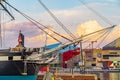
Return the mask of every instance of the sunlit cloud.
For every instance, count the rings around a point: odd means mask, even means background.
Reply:
[[[48,35],[44,33],[45,34],[40,34],[33,37],[26,37],[26,41],[25,39],[27,47],[43,47],[44,46],[52,43],[56,43],[56,41]],[[46,29],[45,29],[46,32],[53,36],[54,36],[53,31],[52,33],[50,30]],[[60,38],[57,36],[55,36],[58,40]],[[50,28],[48,29],[52,29],[52,30],[54,29]],[[31,45],[32,43],[32,46]]]
[[[107,44],[108,44],[116,39],[120,37],[120,25],[117,25],[116,27],[110,30],[109,30],[110,31],[104,34],[104,32],[109,31],[107,30],[105,30],[99,33],[92,36],[88,37],[87,38],[83,38],[83,41],[84,43],[84,39],[85,39],[89,40],[85,43],[84,44],[88,46],[89,46],[90,43],[91,45],[91,41],[95,41],[97,42],[93,45],[96,47],[102,47],[106,45]],[[106,29],[104,28],[96,21],[92,20],[93,21],[88,21],[77,26],[76,34],[80,36],[79,37],[82,35],[83,36],[90,33],[103,29]],[[102,35],[103,34],[105,35]]]
[[[21,30],[25,37],[25,45],[29,46],[30,48],[31,46],[31,44],[36,46],[40,46],[44,45],[42,44],[45,39],[46,34],[31,23],[30,22],[26,22],[22,23],[12,23],[6,24],[5,28],[6,26],[6,28],[2,35],[3,35],[3,39],[7,39],[2,42],[7,44],[5,45],[9,47],[14,47],[18,44],[17,40],[19,33],[20,29]],[[47,32],[52,35],[53,33],[49,31],[49,30],[42,27],[42,29],[46,31]],[[53,29],[51,28],[53,27],[48,26],[45,27]],[[40,45],[41,43],[42,45]]]
[[[89,21],[81,24],[77,26],[77,32],[76,30],[77,34],[82,35],[88,34],[96,31],[102,29],[101,25],[98,23],[96,22],[98,21],[92,20],[94,21]]]

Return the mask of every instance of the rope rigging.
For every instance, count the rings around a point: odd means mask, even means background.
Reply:
[[[85,35],[82,39],[82,43],[84,44],[88,42],[91,42],[93,40],[99,42],[99,45],[98,43],[96,47],[99,47],[108,36],[110,33],[113,27],[114,29],[115,25],[114,26],[103,29],[92,33],[93,34],[89,33],[91,34],[86,36],[85,38]],[[90,44],[86,46],[84,46],[84,48],[88,48],[91,44]],[[97,35],[97,36],[96,37],[96,35]]]
[[[90,7],[86,5],[84,1],[82,0],[77,0],[79,1],[86,7],[94,13],[103,20],[105,20],[103,21],[110,25],[113,25],[113,23],[105,17]]]
[[[42,26],[46,28],[48,28],[46,26],[33,19],[25,14],[21,12],[15,8],[5,1],[4,2],[14,9],[16,11],[22,15],[24,17],[35,25],[40,29],[50,36],[51,37],[61,43],[61,42],[54,37],[52,36],[47,32],[36,24],[37,23],[38,23]],[[52,31],[58,35],[70,41],[71,40],[61,35],[54,31],[50,29],[48,29]],[[36,23],[35,24],[35,22],[36,22]]]
[[[5,0],[0,0],[0,37],[1,35],[0,39],[0,43],[1,47],[5,46],[4,40],[5,42],[4,38],[5,40],[5,24],[8,22],[15,20],[14,16],[13,15],[11,9],[10,11],[10,6],[9,9],[8,9],[7,5],[2,2]],[[10,17],[10,20],[8,21],[5,20],[6,17],[4,16],[7,15]],[[7,1],[8,0],[6,0],[6,1]],[[2,31],[3,31],[3,32],[2,33]],[[4,37],[3,38],[3,36],[4,36]]]
[[[66,27],[55,15],[51,12],[41,0],[38,0],[39,2],[50,15],[61,27],[65,30],[68,35],[74,39],[76,38]]]
[[[77,38],[77,39],[81,38],[85,38],[86,37],[94,34],[108,29],[111,29],[117,26],[115,25],[113,25],[113,26],[102,29],[94,32],[92,32],[88,34],[84,35],[81,37]]]
[[[91,41],[91,39],[94,39],[96,41],[102,37],[102,36],[106,34],[107,30],[106,32],[104,31],[102,31],[97,34],[95,34],[85,38],[84,39],[83,43],[85,43]],[[96,37],[96,35],[97,35],[97,36]]]
[[[5,1],[4,1],[5,3],[8,4],[9,6],[12,7],[13,9],[22,15],[21,15],[31,22],[32,21],[33,24],[36,25],[40,29],[50,36],[51,37],[61,43],[59,40],[57,40],[57,39],[48,33],[48,32],[47,32],[43,29],[37,25],[38,24],[50,30],[50,31],[52,31],[52,32],[65,39],[70,41],[73,41],[62,35],[60,35],[60,34],[48,28],[46,26],[40,23],[41,23],[33,19],[33,18],[30,17],[29,16],[21,12],[15,8]],[[38,23],[36,24],[36,23]]]
[[[10,13],[6,7],[0,2],[0,4],[3,8],[8,14],[12,19],[10,20],[15,20],[14,16]],[[5,0],[3,0],[3,1],[4,1]]]
[[[12,8],[19,13],[28,20],[40,29],[48,35],[57,41],[61,43],[59,40],[52,36],[50,34],[40,27],[35,23],[25,14],[24,14],[15,8],[5,1],[3,1],[7,4]]]
[[[89,41],[87,40],[82,43],[89,42],[90,42],[92,41],[90,40],[90,39],[94,39],[94,41],[98,41],[97,42],[99,41],[99,44],[97,44],[96,48],[100,46],[109,34],[111,31],[107,30],[109,31],[104,31],[103,33],[103,31],[97,34],[97,36],[94,35],[90,37],[90,38]],[[86,48],[87,48],[91,45],[93,44],[91,44],[85,47]],[[110,28],[110,30],[111,30],[111,29]],[[100,41],[100,39],[101,39],[101,40]]]
[[[49,51],[46,51],[42,53],[47,54],[54,51],[59,50],[59,49],[63,48],[69,45],[77,43],[81,41],[81,39],[85,38],[86,37],[90,36],[91,35],[95,34],[96,33],[100,32],[108,29],[111,29],[114,28],[116,25],[113,25],[113,26],[97,31],[84,35],[82,37],[77,38],[71,42],[65,43],[65,44],[63,44],[60,46]],[[31,18],[32,18],[25,14],[19,11],[19,10],[10,5],[9,3],[6,2],[6,1],[3,1],[12,8],[19,13],[24,17],[48,35],[57,41],[61,43],[59,40],[51,35],[42,28],[39,26],[40,25],[44,27],[47,28],[46,26]],[[38,58],[40,55],[37,56]],[[40,24],[38,25],[38,24]]]
[[[85,1],[81,0],[77,0],[79,1],[87,8],[90,10],[103,20],[105,20],[103,21],[110,25],[116,26],[117,25],[113,25],[113,23],[105,17],[90,7],[91,6],[86,5]],[[101,46],[99,45],[103,43],[103,42],[107,37],[110,33],[111,32],[105,32],[105,33],[101,35],[98,39],[100,39],[102,36],[103,38],[100,42],[96,47]],[[87,47],[88,47],[88,46],[87,45]]]
[[[66,47],[66,46],[74,44],[79,42],[83,40],[81,39],[84,38],[96,33],[106,30],[112,29],[117,26],[114,26],[116,25],[103,29],[90,33],[82,36],[76,39],[72,42],[68,42],[61,45],[56,48],[51,49],[41,53],[44,55],[46,55],[50,53],[61,49]],[[41,57],[41,54],[36,54],[38,55],[31,56],[27,59],[33,59],[33,60],[39,57]]]
[[[104,35],[102,40],[100,42],[96,47],[97,47],[101,46],[99,45],[102,44],[104,40],[108,37],[111,31],[109,32],[105,35]]]

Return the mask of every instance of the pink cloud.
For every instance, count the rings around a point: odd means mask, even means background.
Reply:
[[[28,47],[34,47],[32,46],[36,47],[34,46],[39,47],[46,45],[45,44],[45,42],[46,34],[31,23],[29,22],[23,22],[19,23],[12,23],[6,24],[5,35],[4,35],[7,40],[6,39],[4,43],[8,43],[7,44],[6,46],[10,47],[14,47],[18,44],[17,39],[19,34],[19,30],[21,30],[25,37],[25,45]],[[48,39],[47,43],[50,44],[52,42],[53,43],[57,41],[54,40],[50,38],[52,37],[48,37]],[[54,35],[53,32],[50,31],[50,30],[43,28],[43,29],[49,33],[49,34]],[[51,26],[47,25],[46,27],[51,28],[53,30],[54,30]],[[57,38],[60,38],[56,36],[58,35],[56,35],[54,36]]]

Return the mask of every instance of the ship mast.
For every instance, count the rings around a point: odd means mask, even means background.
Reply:
[[[1,29],[2,26],[1,21],[2,23],[1,18],[1,11],[0,12],[0,47],[2,47],[2,31],[1,33],[2,29],[1,31],[2,27]],[[0,0],[0,5],[2,1],[3,0]],[[2,10],[2,8],[0,8],[0,10]]]
[[[2,2],[6,0],[0,0],[0,11],[1,9],[0,14],[0,45],[1,49],[3,45],[2,44],[2,10],[3,10],[11,17],[11,21],[15,19],[13,15],[11,13]]]
[[[1,28],[1,12],[0,14],[0,45],[2,48],[2,39]]]

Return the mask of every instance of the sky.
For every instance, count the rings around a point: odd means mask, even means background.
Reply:
[[[112,26],[113,25],[117,25],[117,27],[111,32],[110,37],[104,42],[109,42],[119,37],[120,35],[119,31],[120,17],[120,0],[42,0],[42,1],[53,14],[58,18],[61,23],[65,25],[67,29],[77,37],[93,32],[97,30]],[[14,21],[10,21],[10,18],[8,14],[3,11],[1,13],[2,18],[1,16],[2,31],[3,29],[2,36],[2,41],[3,47],[14,47],[18,44],[17,40],[19,32],[20,29],[25,36],[25,46],[28,47],[40,47],[45,45],[48,44],[56,43],[57,42],[48,36],[47,37],[47,42],[46,39],[46,34],[31,23],[14,10],[11,8],[7,6],[7,8],[12,14],[15,18],[15,20]],[[39,2],[39,0],[5,0],[10,4],[22,12],[26,14],[32,18],[47,26],[49,28],[71,39],[68,34],[64,31],[60,25],[56,23],[56,22],[48,13]],[[54,35],[56,38],[64,43],[67,41],[63,39],[49,31],[50,30],[44,29],[52,35]],[[114,36],[112,36],[116,34],[118,35]],[[91,42],[87,43],[88,44]]]

